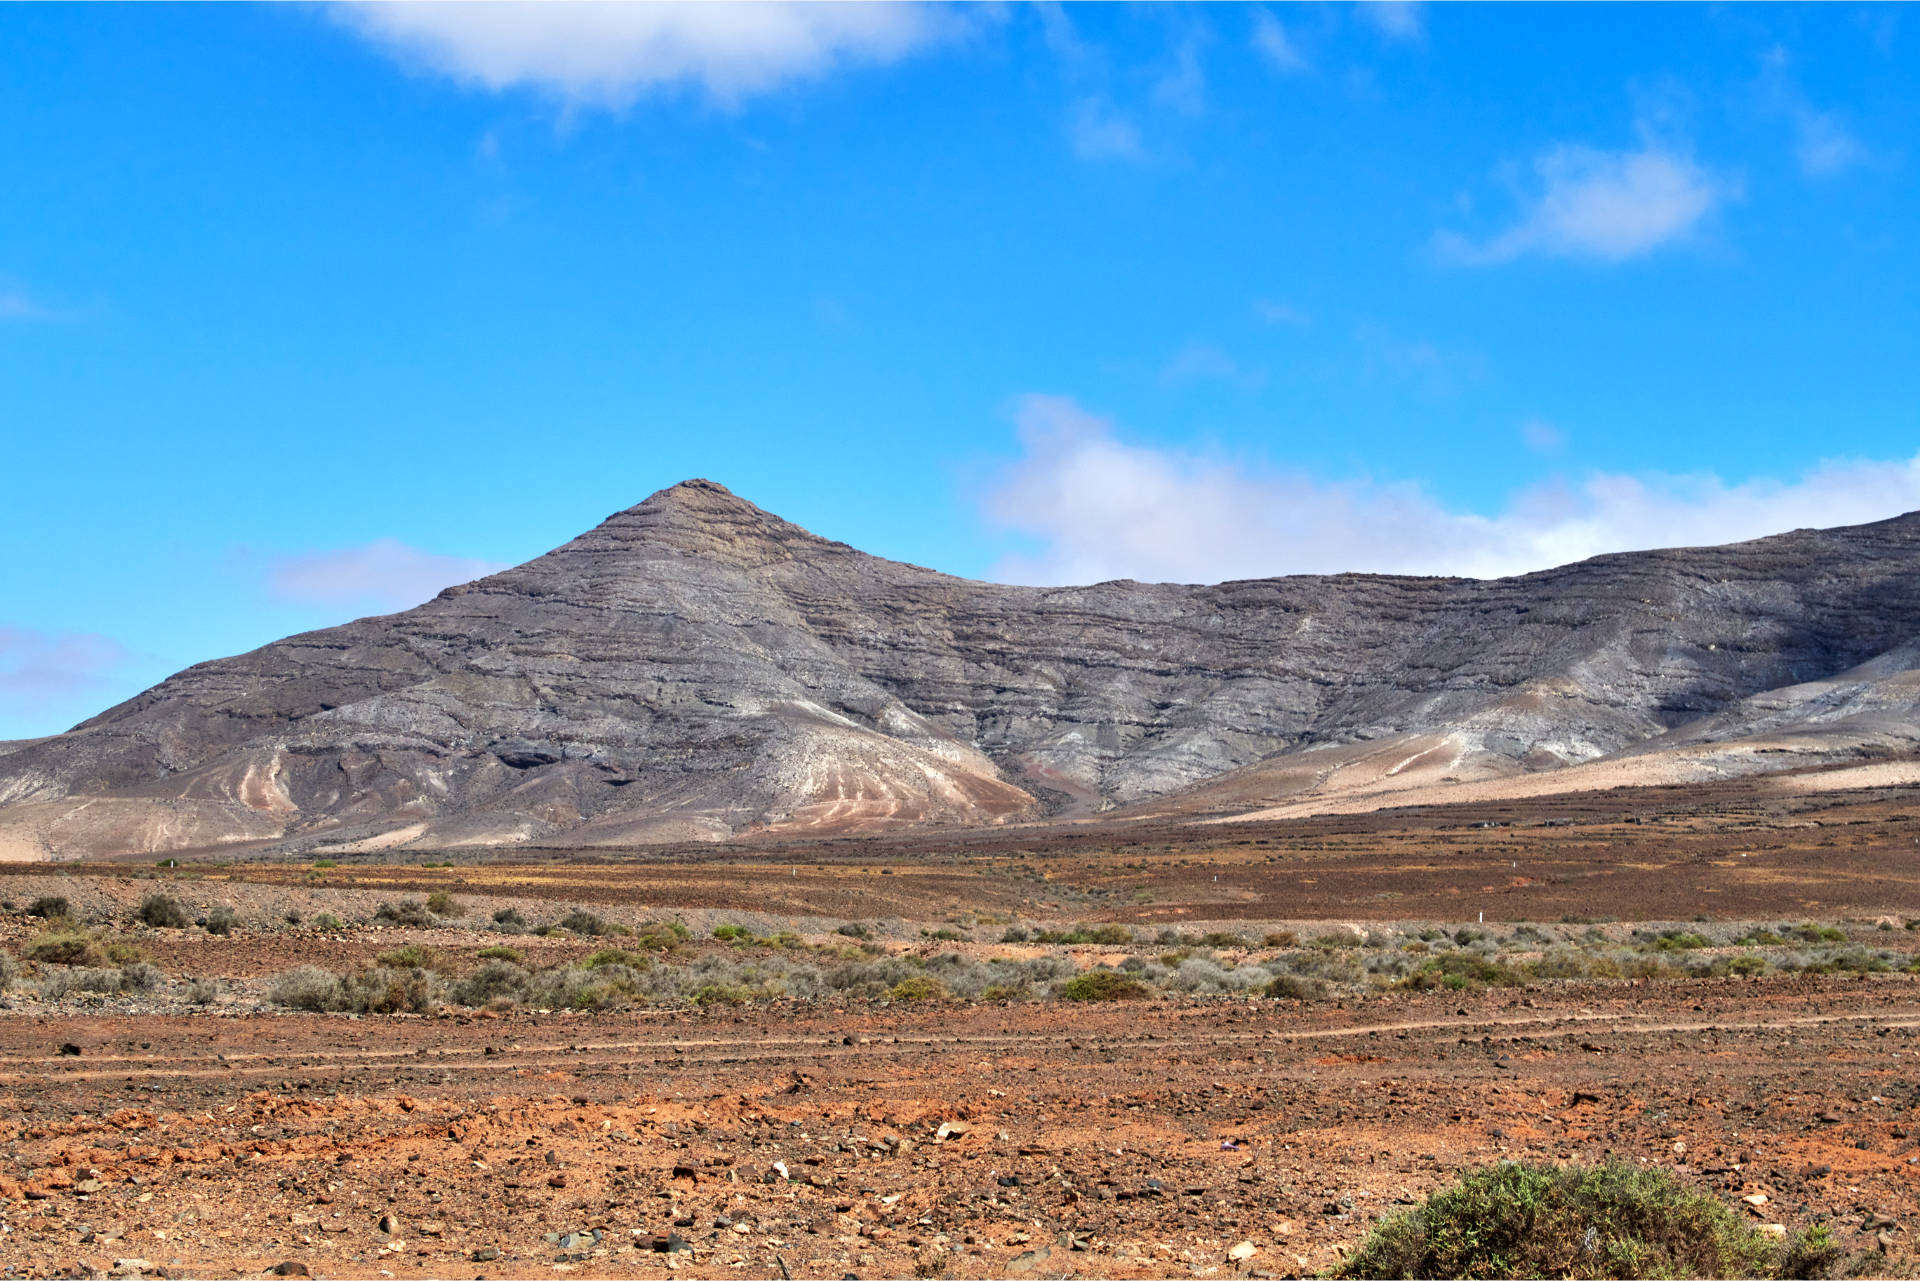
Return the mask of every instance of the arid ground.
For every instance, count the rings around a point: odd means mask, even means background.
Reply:
[[[1509,1156],[1658,1163],[1788,1232],[1823,1222],[1882,1273],[1913,1273],[1920,1211],[1920,932],[1920,795],[1906,787],[1795,797],[1728,784],[1219,827],[1115,827],[650,851],[627,858],[422,856],[430,862],[24,865],[3,869],[0,941],[19,964],[0,1021],[0,1275],[626,1276],[1295,1276],[1328,1268],[1370,1225],[1476,1164]],[[278,976],[305,964],[339,975],[418,973],[424,1013],[316,1012],[275,1003]],[[1062,977],[1102,969],[1139,980],[1145,995],[1112,1002],[1067,1000]],[[461,1001],[488,948],[512,948],[517,996]],[[168,895],[196,920],[229,908],[231,933],[139,923],[149,895]],[[461,914],[396,924],[378,911],[448,891]],[[629,988],[538,987],[539,975],[633,974]],[[62,963],[45,947],[55,936],[122,950]],[[578,910],[609,931],[534,930]],[[594,994],[580,1010],[534,1004],[541,991]],[[26,911],[54,895],[67,900],[68,923]]]

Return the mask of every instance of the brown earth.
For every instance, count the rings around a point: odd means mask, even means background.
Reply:
[[[706,1009],[360,1017],[290,1013],[237,1004],[136,1013],[14,995],[0,1018],[0,1276],[111,1273],[123,1259],[177,1275],[257,1275],[286,1260],[322,1276],[904,1276],[1222,1276],[1323,1270],[1376,1219],[1483,1162],[1506,1156],[1655,1162],[1789,1230],[1824,1221],[1877,1272],[1913,1274],[1920,1215],[1920,978],[1883,974],[1536,984],[1523,990],[1385,992],[1322,1005],[1224,996],[1092,1005],[827,1001]],[[490,936],[476,929],[320,931],[278,923],[283,906],[311,914],[452,888],[480,915],[501,903],[543,920],[576,905],[628,922],[671,913],[702,931],[725,919],[815,931],[858,918],[897,951],[946,947],[1006,955],[979,921],[1128,922],[1138,926],[1585,920],[1840,921],[1868,944],[1912,955],[1920,901],[1916,788],[1790,795],[1745,782],[1252,824],[1015,829],[893,840],[684,847],[594,858],[513,850],[511,863],[462,851],[463,866],[263,863],[166,869],[120,864],[4,869],[0,899],[66,892],[83,915],[117,920],[149,890],[238,905],[238,932],[148,931],[142,938],[162,971],[251,981],[302,962],[344,969],[402,941],[438,940],[451,951],[503,940],[547,963],[578,956],[591,941]],[[931,944],[920,931],[965,916],[978,942]],[[3,932],[12,949],[34,924],[14,916]],[[692,1252],[655,1252],[675,1232]]]
[[[6,1103],[5,1254],[19,1275],[136,1258],[192,1275],[257,1274],[286,1259],[330,1276],[556,1275],[686,1275],[905,1276],[932,1246],[953,1275],[1216,1276],[1252,1269],[1289,1275],[1326,1266],[1378,1216],[1449,1181],[1461,1167],[1506,1156],[1657,1161],[1726,1196],[1765,1196],[1758,1222],[1833,1221],[1847,1244],[1874,1248],[1868,1221],[1896,1224],[1886,1270],[1908,1270],[1920,1197],[1920,1100],[1912,1076],[1920,1009],[1912,979],[1741,980],[1499,995],[1403,994],[1328,1008],[1213,1002],[1072,1010],[1040,1006],[352,1020],[334,1016],[10,1019],[0,1023],[0,1098]],[[691,1255],[655,1253],[652,1242],[675,1231],[694,1246]],[[1243,1239],[1258,1249],[1243,1266],[1226,1253]]]

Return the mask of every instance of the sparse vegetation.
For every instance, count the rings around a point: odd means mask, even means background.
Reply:
[[[434,890],[425,901],[426,909],[435,916],[448,919],[456,919],[464,917],[467,913],[467,907],[447,889]]]
[[[1146,985],[1133,976],[1115,970],[1096,968],[1074,976],[1059,987],[1059,995],[1065,999],[1077,1001],[1112,1001],[1141,998],[1150,995]]]
[[[57,895],[45,895],[34,898],[26,909],[26,915],[49,920],[68,919],[72,914],[69,901],[66,897]]]
[[[210,910],[205,920],[205,927],[209,934],[220,936],[227,936],[231,934],[235,923],[235,913],[231,907],[221,903]]]
[[[178,901],[165,894],[151,893],[143,898],[137,913],[140,922],[150,927],[176,929],[186,928],[191,922],[185,910]]]
[[[1686,1187],[1666,1170],[1616,1162],[1590,1167],[1509,1162],[1473,1170],[1414,1209],[1382,1221],[1334,1271],[1334,1276],[1376,1278],[1602,1278],[1779,1276],[1789,1254],[1713,1196]]]
[[[420,928],[435,925],[435,919],[424,904],[418,900],[404,900],[398,903],[387,901],[380,904],[373,915],[377,921],[398,926]]]

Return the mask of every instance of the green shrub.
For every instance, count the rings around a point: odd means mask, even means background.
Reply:
[[[523,930],[527,925],[527,921],[516,909],[509,907],[496,910],[492,915],[492,919],[495,925],[514,930]]]
[[[580,968],[590,970],[616,965],[639,971],[647,969],[652,963],[651,958],[643,954],[621,949],[608,948],[597,950],[590,954],[578,963]]]
[[[455,968],[454,958],[439,949],[416,944],[409,944],[379,953],[375,958],[376,964],[389,968],[400,969],[418,968],[445,975]]]
[[[209,934],[224,936],[230,936],[236,919],[232,907],[222,904],[211,909],[206,918],[205,927]]]
[[[424,904],[418,900],[404,900],[398,903],[387,901],[380,904],[374,914],[376,920],[399,926],[417,928],[432,926],[436,922]]]
[[[1788,932],[1792,935],[1808,942],[1831,942],[1835,943],[1846,942],[1848,937],[1843,930],[1836,927],[1820,925],[1813,922],[1805,922]]]
[[[72,912],[67,897],[56,895],[44,895],[35,898],[26,909],[26,915],[52,920],[69,918]]]
[[[1236,933],[1220,931],[1215,931],[1202,935],[1199,940],[1200,945],[1217,949],[1245,949],[1251,946],[1247,939]]]
[[[467,907],[449,891],[442,889],[431,892],[425,903],[427,910],[436,916],[451,919],[463,917],[467,914]]]
[[[58,965],[100,967],[108,962],[103,948],[90,936],[70,931],[54,931],[40,936],[28,942],[22,951],[25,958],[33,962]]]
[[[607,923],[597,915],[580,909],[576,909],[557,922],[558,927],[580,936],[596,937],[609,932]]]
[[[1656,951],[1665,952],[1695,950],[1714,946],[1713,941],[1696,932],[1674,931],[1665,931],[1653,941],[1653,946]]]
[[[522,963],[523,959],[522,954],[514,948],[505,946],[492,946],[478,950],[475,954],[477,960],[499,960],[509,962],[517,965]]]
[[[339,1008],[342,987],[337,976],[317,966],[307,965],[277,976],[269,987],[268,1000],[284,1007],[318,1012]]]
[[[337,932],[345,928],[340,918],[329,912],[324,912],[313,917],[312,925],[316,930]]]
[[[449,990],[449,999],[458,1004],[473,1007],[491,1004],[515,1004],[527,998],[531,976],[517,963],[517,958],[493,957],[472,973],[454,983]],[[511,952],[511,949],[485,949],[489,952]]]
[[[341,1007],[352,1012],[377,1014],[392,1013],[430,1013],[437,1005],[437,994],[432,974],[423,968],[398,969],[376,966],[341,977]]]
[[[1430,990],[1438,988],[1457,990],[1487,986],[1523,986],[1526,980],[1522,973],[1509,966],[1472,952],[1451,951],[1427,959],[1401,982],[1401,986],[1415,990]]]
[[[164,975],[158,968],[145,961],[136,961],[121,967],[119,977],[120,990],[128,992],[145,992],[153,990],[164,980]]]
[[[723,924],[713,929],[713,937],[725,941],[743,941],[751,939],[753,933],[745,927],[732,924]]]
[[[1096,968],[1081,973],[1069,979],[1058,988],[1058,995],[1064,999],[1078,1001],[1112,1001],[1141,998],[1149,995],[1149,990],[1144,983],[1130,975],[1112,969]]]
[[[938,980],[926,975],[913,975],[901,980],[888,990],[887,996],[890,1001],[912,1002],[945,999],[948,995],[947,987]]]
[[[332,869],[338,866],[336,860],[326,859],[320,859],[315,861],[311,864],[311,868],[317,870],[323,870]]]
[[[1090,945],[1123,946],[1134,942],[1132,932],[1127,926],[1118,924],[1106,924],[1097,926],[1079,925],[1067,931],[1039,931],[1032,936],[1034,941],[1048,944],[1065,945]],[[1004,936],[1002,941],[1021,941],[1010,939]]]
[[[1274,977],[1263,989],[1264,995],[1270,998],[1315,1001],[1324,999],[1328,990],[1327,984],[1320,979],[1291,974],[1282,974]]]
[[[629,935],[635,948],[654,953],[671,954],[681,951],[692,938],[692,933],[683,923],[675,920],[645,922],[636,931],[617,926],[605,927],[605,932]],[[797,942],[797,937],[783,932],[781,939],[792,938]]]
[[[184,909],[175,899],[163,894],[153,893],[144,897],[138,910],[138,919],[147,926],[157,928],[186,928],[190,923],[190,919]]]
[[[1736,1277],[1773,1274],[1782,1260],[1776,1245],[1718,1199],[1684,1186],[1668,1171],[1614,1162],[1592,1167],[1509,1162],[1468,1171],[1457,1184],[1433,1194],[1421,1206],[1380,1222],[1331,1274],[1340,1277],[1393,1278],[1524,1278]]]
[[[146,961],[148,955],[145,949],[138,944],[122,939],[114,938],[96,933],[93,938],[108,963],[122,965]]]

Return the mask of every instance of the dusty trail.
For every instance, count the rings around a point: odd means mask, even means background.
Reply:
[[[709,1037],[529,1044],[517,1042],[505,1053],[490,1048],[302,1050],[298,1069],[310,1074],[326,1063],[409,1062],[427,1058],[435,1068],[458,1067],[464,1072],[509,1072],[547,1066],[563,1056],[570,1067],[617,1068],[635,1051],[672,1052],[672,1065],[682,1068],[760,1064],[775,1066],[867,1061],[883,1049],[937,1048],[951,1052],[1031,1047],[1054,1038],[1009,1034],[888,1037],[885,1046],[845,1047],[839,1040],[796,1037],[759,1038],[747,1052],[735,1041]],[[1579,1036],[1600,1027],[1627,1036],[1714,1032],[1763,1032],[1854,1023],[1903,1030],[1920,1028],[1920,1004],[1904,1003],[1869,1012],[1775,1017],[1648,1022],[1630,1015],[1583,1011],[1549,1015],[1467,1019],[1428,1019],[1348,1024],[1334,1027],[1239,1033],[1212,1032],[1187,1044],[1192,1048],[1257,1045],[1372,1037],[1381,1033],[1494,1030],[1493,1041]],[[217,1068],[173,1068],[164,1064],[204,1061],[204,1056],[123,1055],[88,1058],[89,1068],[73,1069],[74,1057],[56,1054],[27,1059],[0,1054],[0,1083],[29,1081],[41,1075],[30,1068],[56,1069],[68,1081],[279,1074],[289,1070],[288,1057],[257,1053],[225,1053]],[[1092,1049],[1115,1054],[1165,1049],[1165,1041],[1147,1038],[1087,1039]],[[684,1051],[722,1049],[723,1055],[688,1057]]]

